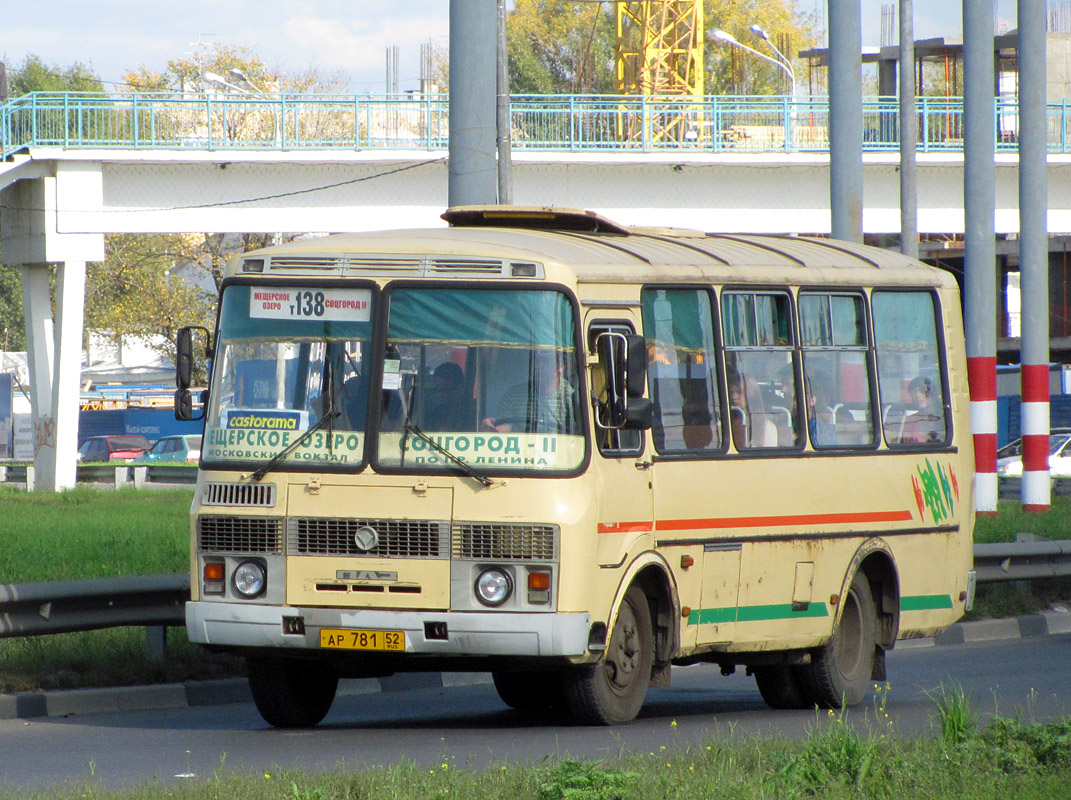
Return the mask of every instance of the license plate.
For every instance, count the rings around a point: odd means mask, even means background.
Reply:
[[[405,635],[403,631],[365,630],[353,629],[320,629],[320,646],[324,648],[358,650],[405,651]]]

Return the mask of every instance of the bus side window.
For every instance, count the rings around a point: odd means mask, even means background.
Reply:
[[[643,430],[621,430],[607,429],[595,426],[596,441],[600,454],[606,457],[634,457],[643,452]],[[588,327],[588,349],[591,354],[596,354],[596,341],[600,334],[607,333],[635,334],[632,324],[626,321],[596,321]],[[598,397],[604,383],[600,368],[596,367],[596,373],[592,382],[592,390],[596,396],[593,402],[598,405]],[[595,408],[596,418],[598,420],[598,408]]]
[[[939,337],[936,299],[930,291],[906,291],[874,290],[872,304],[879,393],[883,408],[883,429],[886,442],[891,446],[930,446],[947,444],[950,435],[947,402],[942,376],[944,372],[944,358]]]
[[[654,408],[653,442],[657,452],[665,454],[692,454],[723,450],[723,433],[720,405],[720,391],[715,355],[715,324],[711,290],[704,288],[644,288],[641,297],[644,332],[648,350],[648,385]]]
[[[872,447],[874,443],[869,358],[867,343],[864,297],[860,294],[834,293],[800,292],[798,301],[805,387],[805,403],[808,433],[812,446],[818,449],[829,447]]]
[[[783,292],[743,292],[731,291],[722,293],[721,307],[732,438],[737,450],[796,447],[802,445],[803,433],[799,418],[794,342],[790,298]]]

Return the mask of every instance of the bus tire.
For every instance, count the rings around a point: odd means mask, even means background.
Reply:
[[[867,576],[858,571],[842,601],[841,617],[830,641],[824,646],[812,652],[811,664],[801,669],[804,688],[816,704],[823,708],[835,709],[859,703],[863,698],[872,676],[876,644],[877,620],[876,608]]]
[[[639,587],[633,586],[626,592],[605,651],[596,664],[569,671],[565,676],[564,685],[569,711],[576,720],[585,724],[612,724],[628,722],[635,718],[643,704],[651,678],[654,655],[654,639],[650,608],[645,594]]]
[[[786,664],[753,667],[752,672],[761,695],[769,707],[776,709],[803,709],[812,708],[814,704],[801,679],[800,668]]]
[[[316,726],[327,713],[333,703],[339,678],[337,672],[327,665],[317,661],[266,657],[248,657],[247,662],[248,679],[253,699],[262,718],[271,725],[280,728],[304,728]]]
[[[562,707],[566,704],[561,674],[553,671],[493,671],[492,676],[496,691],[504,703],[515,710],[524,711],[545,711]]]

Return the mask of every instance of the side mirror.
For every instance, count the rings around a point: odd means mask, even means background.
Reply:
[[[626,389],[629,398],[642,398],[646,382],[647,350],[645,338],[634,334],[625,335],[627,356],[626,363]]]
[[[200,331],[204,334],[205,342],[205,355],[206,359],[210,357],[210,349],[208,345],[210,333],[207,329],[201,326],[186,326],[178,330],[176,337],[176,384],[177,390],[175,394],[174,409],[176,419],[186,421],[204,418],[203,408],[200,417],[193,417],[193,402],[190,386],[192,385],[195,360],[193,331]]]
[[[650,401],[642,397],[646,375],[646,341],[640,336],[615,332],[607,332],[599,335],[596,341],[596,353],[606,379],[606,396],[601,406],[598,422],[600,427],[619,429],[643,429],[652,427],[653,413]]]

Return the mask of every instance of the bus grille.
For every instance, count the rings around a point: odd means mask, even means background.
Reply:
[[[455,558],[486,560],[547,561],[557,561],[557,527],[549,525],[519,525],[464,523],[454,525],[452,553]]]
[[[251,483],[223,483],[211,482],[206,484],[202,505],[228,506],[275,507],[276,489],[275,484]]]
[[[281,520],[276,518],[223,516],[202,516],[197,518],[198,546],[201,552],[282,554],[282,527]]]
[[[289,555],[314,555],[337,556],[444,559],[449,557],[449,523],[445,521],[305,518],[289,518],[287,525],[287,547]],[[354,536],[358,529],[366,526],[375,529],[378,535],[378,543],[368,551],[357,547]]]

